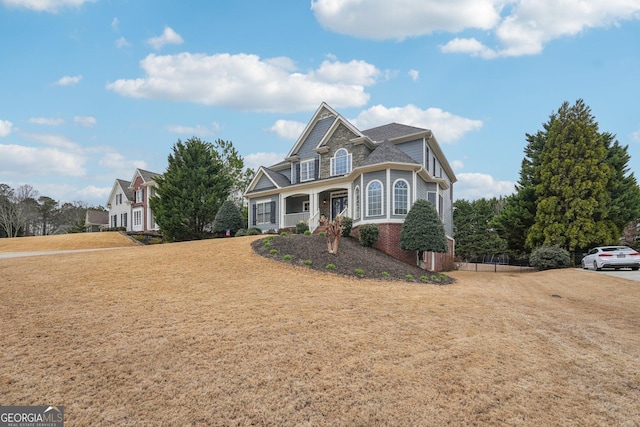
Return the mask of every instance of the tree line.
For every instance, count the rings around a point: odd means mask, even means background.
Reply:
[[[27,184],[15,188],[0,182],[0,238],[24,236],[45,235],[72,232],[85,232],[85,218],[87,209],[105,210],[102,206],[90,207],[86,202],[78,201],[61,203],[47,196],[41,196],[37,190]]]
[[[564,103],[535,134],[526,134],[526,145],[515,193],[505,198],[480,199],[475,201],[457,200],[454,204],[454,225],[457,254],[466,258],[505,253],[522,257],[540,246],[558,246],[572,252],[580,252],[594,246],[623,243],[634,246],[640,209],[640,191],[634,174],[630,172],[628,146],[622,146],[611,133],[601,131],[590,109],[581,99],[574,104]]]

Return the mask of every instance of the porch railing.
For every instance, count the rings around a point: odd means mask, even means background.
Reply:
[[[300,222],[305,222],[305,223],[309,220],[309,216],[310,216],[309,212],[302,212],[298,213],[285,214],[284,223],[284,228],[294,227]]]
[[[320,214],[320,210],[316,211],[314,215],[309,218],[309,230],[313,233],[318,226],[319,226]]]

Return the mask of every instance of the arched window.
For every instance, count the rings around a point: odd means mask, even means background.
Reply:
[[[408,211],[409,200],[408,197],[408,183],[404,180],[400,179],[395,182],[393,188],[394,212],[395,215],[406,215]]]
[[[377,216],[382,215],[382,208],[383,192],[382,183],[376,180],[369,183],[367,187],[367,216]]]
[[[347,149],[341,148],[337,150],[334,156],[330,161],[331,165],[331,175],[334,176],[339,175],[343,175],[351,172],[351,167],[352,155],[345,150]]]
[[[360,187],[356,185],[354,192],[355,205],[354,208],[354,218],[356,219],[360,219],[360,212],[361,202]]]

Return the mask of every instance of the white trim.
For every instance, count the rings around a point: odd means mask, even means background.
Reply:
[[[390,182],[391,178],[391,169],[389,168],[387,169],[386,170],[386,182],[387,190],[386,199],[387,203],[386,216],[387,219],[391,218],[392,213],[391,204],[392,197],[390,193],[391,193],[391,189],[389,187]]]
[[[308,159],[301,161],[300,162],[300,176],[299,178],[301,183],[311,181],[315,179],[315,158],[310,158],[312,159]],[[311,164],[311,169],[307,166],[307,170],[306,173],[307,177],[303,179],[303,165],[307,165]],[[311,171],[310,176],[309,175],[309,171]]]

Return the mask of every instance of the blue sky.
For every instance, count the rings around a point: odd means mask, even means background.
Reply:
[[[602,130],[614,133],[622,144],[629,145],[631,171],[640,174],[640,0],[290,0],[274,2],[235,0],[205,1],[87,0],[0,0],[0,181],[15,188],[28,183],[41,194],[62,201],[84,201],[92,205],[104,205],[116,178],[130,179],[136,167],[163,173],[173,145],[194,135],[211,142],[218,138],[231,141],[251,168],[280,161],[323,100],[361,129],[394,122],[432,129],[457,175],[454,197],[472,199],[510,194],[518,177],[526,133],[534,133],[564,101],[586,100]]]

